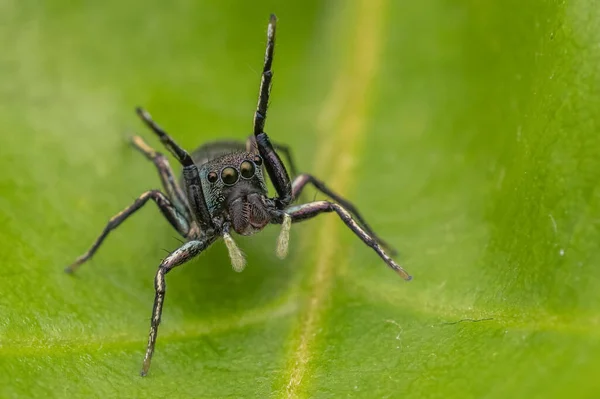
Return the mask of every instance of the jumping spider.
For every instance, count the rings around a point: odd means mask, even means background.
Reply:
[[[253,121],[254,134],[245,142],[219,141],[205,144],[190,155],[183,149],[160,127],[156,124],[145,110],[138,108],[137,113],[142,120],[160,139],[163,144],[183,166],[183,177],[181,186],[177,181],[166,157],[149,146],[138,136],[132,137],[132,144],[156,166],[166,194],[158,190],[150,190],[139,196],[134,203],[112,218],[88,251],[65,269],[71,274],[81,265],[92,257],[109,233],[151,199],[155,202],[164,216],[187,242],[167,256],[159,266],[155,278],[155,296],[148,342],[141,372],[142,377],[148,373],[155,346],[165,295],[165,275],[174,268],[185,263],[202,252],[219,238],[223,238],[229,253],[233,269],[241,272],[245,266],[245,259],[230,234],[231,229],[241,235],[250,235],[259,232],[269,223],[283,225],[276,246],[276,254],[283,259],[287,253],[291,223],[302,221],[326,212],[335,212],[354,233],[380,256],[387,265],[408,281],[412,277],[382,249],[394,255],[396,251],[378,237],[352,204],[331,190],[321,181],[309,174],[297,175],[287,147],[271,143],[264,129],[273,74],[271,70],[275,41],[276,17],[271,15],[268,27],[267,43],[257,108]],[[292,205],[308,182],[336,202],[318,201],[297,205]],[[277,195],[271,199],[268,195],[264,172],[265,170],[273,184]],[[286,156],[294,178],[293,182],[275,149]]]

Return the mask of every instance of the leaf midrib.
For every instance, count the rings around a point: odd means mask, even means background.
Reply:
[[[332,86],[327,99],[318,118],[317,135],[323,138],[316,161],[315,170],[323,170],[335,164],[335,173],[327,183],[332,189],[344,195],[350,191],[352,186],[351,178],[362,142],[370,98],[369,93],[380,62],[379,58],[382,41],[382,33],[385,29],[384,13],[387,4],[385,0],[370,1],[364,0],[354,3],[357,19],[352,27],[350,51],[339,60],[340,73]],[[335,254],[336,240],[341,222],[336,216],[327,217],[316,232],[312,232],[311,236],[317,237],[316,262],[309,275],[310,289],[304,300],[299,317],[300,321],[288,339],[291,347],[283,374],[284,387],[280,391],[283,397],[294,398],[302,395],[302,385],[310,385],[310,379],[305,377],[308,373],[308,363],[314,355],[316,331],[325,320],[324,316],[327,311],[326,300],[330,293],[330,288],[335,275],[333,258]],[[346,40],[345,35],[339,35],[341,39]]]

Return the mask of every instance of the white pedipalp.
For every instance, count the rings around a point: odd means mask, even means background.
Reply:
[[[288,255],[289,238],[291,226],[292,219],[287,213],[283,215],[283,220],[281,230],[277,240],[276,254],[280,259],[284,259]]]
[[[242,252],[233,239],[229,233],[224,233],[223,236],[224,241],[227,247],[233,269],[237,272],[243,271],[246,265],[246,260]]]

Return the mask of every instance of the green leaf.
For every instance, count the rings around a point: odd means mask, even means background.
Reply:
[[[600,392],[600,251],[600,113],[600,10],[594,1],[425,1],[280,2],[116,1],[96,2],[0,1],[0,260],[0,397],[393,397],[416,398],[597,397]],[[110,217],[159,182],[152,165],[127,145],[126,137],[136,131],[158,149],[159,143],[137,120],[132,108],[142,104],[186,149],[219,138],[243,139],[251,132],[269,12],[279,15],[274,85],[267,129],[273,139],[292,145],[300,169],[313,173],[354,201],[378,233],[401,250],[399,259],[416,278],[405,284],[331,214],[292,228],[292,252],[285,262],[274,257],[277,227],[256,236],[236,239],[248,256],[247,270],[233,273],[223,243],[169,274],[165,310],[150,376],[139,378],[152,304],[154,272],[164,253],[180,245],[176,234],[151,204],[110,236],[93,260],[72,277],[61,270],[88,247]]]

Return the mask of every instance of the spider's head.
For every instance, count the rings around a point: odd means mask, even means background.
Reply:
[[[271,220],[270,204],[267,195],[267,189],[261,167],[262,159],[259,155],[251,153],[237,153],[224,155],[202,166],[203,183],[203,189],[209,210],[213,217],[222,215],[229,220],[234,231],[241,235],[251,235],[263,229]]]

